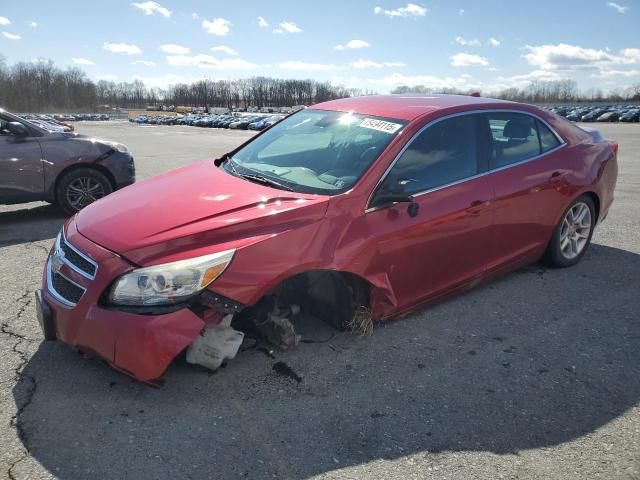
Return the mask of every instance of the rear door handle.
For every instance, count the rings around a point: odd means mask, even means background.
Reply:
[[[465,209],[466,212],[470,214],[476,215],[480,213],[483,209],[489,205],[489,201],[475,200]]]

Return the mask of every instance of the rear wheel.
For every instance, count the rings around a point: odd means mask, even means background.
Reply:
[[[59,180],[56,192],[56,202],[59,206],[66,214],[71,215],[93,202],[107,195],[114,190],[109,180],[103,173],[91,168],[78,168],[67,173]]]
[[[583,195],[572,202],[563,215],[553,234],[545,255],[547,263],[555,267],[567,267],[577,264],[585,254],[592,237],[596,219],[594,203],[589,196]]]

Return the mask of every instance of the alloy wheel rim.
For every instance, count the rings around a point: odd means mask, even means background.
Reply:
[[[90,177],[78,177],[71,182],[68,187],[66,193],[67,199],[70,205],[77,210],[81,209],[105,195],[104,189],[100,182]]]
[[[592,227],[591,222],[591,212],[587,204],[583,202],[578,202],[567,211],[563,220],[560,235],[560,249],[564,257],[570,260],[575,258],[580,255],[587,245]]]

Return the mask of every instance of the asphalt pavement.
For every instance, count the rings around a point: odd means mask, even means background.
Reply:
[[[598,126],[606,136],[620,141],[619,176],[615,202],[606,221],[597,230],[590,249],[577,267],[554,271],[535,264],[418,313],[377,327],[371,337],[342,334],[284,352],[247,349],[215,374],[177,359],[165,374],[166,384],[158,390],[138,383],[55,342],[43,343],[34,308],[34,290],[39,288],[46,255],[65,218],[54,207],[40,203],[0,207],[0,439],[0,478],[21,479],[175,479],[179,478],[470,479],[527,478],[639,479],[640,471],[640,125],[608,124]],[[78,132],[123,142],[134,152],[140,179],[225,152],[249,138],[250,132],[164,126],[135,126],[123,122],[77,123]]]

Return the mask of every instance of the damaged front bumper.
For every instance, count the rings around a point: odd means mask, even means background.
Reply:
[[[43,299],[53,313],[51,319],[57,340],[67,344],[78,350],[88,354],[96,354],[115,368],[143,382],[150,382],[160,377],[174,358],[185,348],[191,344],[205,326],[205,322],[187,308],[171,313],[154,316],[117,312],[95,306],[90,307],[82,317],[76,312],[61,310],[47,291],[43,291]]]
[[[206,326],[219,324],[224,316],[241,310],[244,306],[206,290],[190,305],[171,311],[150,313],[118,310],[105,305],[101,301],[103,293],[115,278],[133,268],[127,261],[84,238],[71,221],[66,228],[64,243],[75,252],[68,251],[68,258],[50,258],[43,274],[43,289],[37,293],[38,316],[46,339],[55,339],[89,355],[95,354],[115,368],[143,382],[152,382],[160,377],[174,358],[197,339]],[[82,269],[87,267],[76,254],[83,255],[95,265],[90,275]]]

